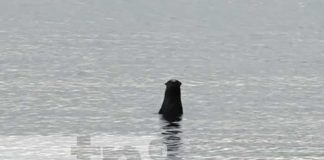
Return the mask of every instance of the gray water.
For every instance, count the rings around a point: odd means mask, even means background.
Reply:
[[[324,159],[324,16],[324,0],[217,0],[171,0],[161,1],[139,0],[135,1],[85,0],[54,1],[48,0],[1,0],[0,6],[0,158],[9,160],[28,159],[39,160],[41,155],[25,150],[41,137],[56,137],[85,135],[96,136],[123,136],[134,137],[153,136],[161,139],[163,144],[169,146],[168,159],[230,159],[234,160],[247,159]],[[182,101],[184,109],[184,118],[178,125],[169,127],[156,114],[162,102],[166,81],[172,78],[179,79],[182,83]],[[16,143],[7,148],[2,142],[11,140]],[[24,154],[19,158],[13,154],[13,150],[19,150]],[[46,159],[63,159],[49,154]],[[20,142],[28,137],[33,137],[29,143]],[[77,159],[72,155],[67,155],[72,159]]]

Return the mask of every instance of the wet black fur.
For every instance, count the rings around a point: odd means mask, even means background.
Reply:
[[[183,110],[181,100],[181,92],[180,85],[181,87],[181,82],[177,80],[169,80],[169,81],[165,83],[166,87],[164,99],[162,106],[159,112],[163,117],[164,119],[172,121],[181,120],[181,117],[183,113]]]

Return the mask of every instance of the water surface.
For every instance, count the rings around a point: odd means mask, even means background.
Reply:
[[[324,159],[324,119],[324,21],[323,16],[324,2],[319,0],[288,0],[284,1],[272,0],[251,0],[241,1],[221,0],[217,1],[201,0],[155,1],[141,0],[137,1],[73,0],[68,1],[30,0],[0,1],[0,129],[1,141],[18,142],[10,146],[25,153],[19,158],[12,155],[13,149],[0,144],[1,159],[41,159],[42,154],[23,151],[32,144],[18,145],[21,140],[31,138],[31,143],[40,137],[57,137],[85,135],[142,137],[147,136],[160,137],[162,143],[167,146],[169,159]],[[182,98],[184,109],[184,118],[179,124],[170,126],[159,119],[157,113],[162,102],[165,82],[173,77],[182,81]],[[55,159],[63,159],[53,151],[53,155],[44,155]],[[52,141],[48,141],[50,147],[56,144]],[[69,155],[72,160],[76,156]]]

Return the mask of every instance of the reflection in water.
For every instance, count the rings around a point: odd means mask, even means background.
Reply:
[[[164,121],[162,124],[162,128],[163,144],[165,144],[167,148],[167,155],[168,159],[176,160],[183,159],[178,156],[179,150],[181,146],[182,142],[181,141],[181,135],[182,131],[181,130],[181,126],[179,122],[172,122]]]

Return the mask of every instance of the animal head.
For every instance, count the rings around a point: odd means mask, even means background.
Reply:
[[[172,79],[168,81],[164,84],[168,87],[180,87],[182,83],[179,81],[175,79]]]

